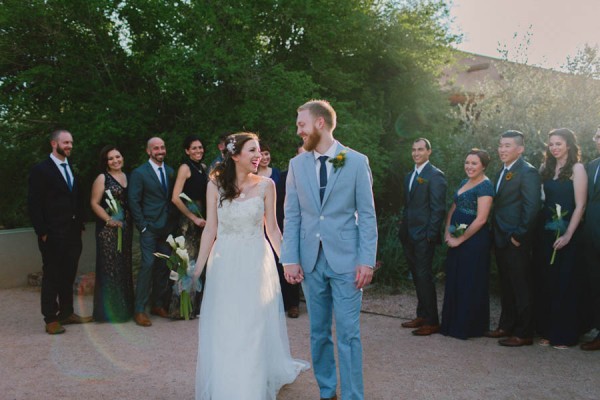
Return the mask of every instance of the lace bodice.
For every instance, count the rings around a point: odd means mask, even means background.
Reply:
[[[457,209],[466,214],[475,216],[477,213],[477,201],[480,196],[494,196],[495,193],[493,185],[489,179],[485,179],[480,183],[458,195],[458,191],[468,182],[468,179],[464,179],[459,186],[454,195],[454,200]]]
[[[270,181],[268,178],[264,178],[242,198],[238,198],[232,201],[225,200],[217,209],[218,217],[218,230],[217,237],[222,238],[226,236],[259,237],[264,237],[264,197],[266,186]]]

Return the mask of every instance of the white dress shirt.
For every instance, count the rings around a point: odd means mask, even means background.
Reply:
[[[411,177],[409,184],[409,191],[413,190],[412,189],[412,186],[417,173],[420,174],[424,168],[429,162],[430,161],[427,161],[422,164],[422,165],[418,167],[415,164],[415,168]]]
[[[72,173],[72,171],[67,159],[66,157],[64,161],[62,161],[55,156],[51,152],[50,157],[52,160],[57,166],[66,183],[68,184],[66,173],[68,172],[71,183],[72,186],[74,182],[74,177]],[[61,165],[66,162],[67,166],[66,170],[65,172],[65,168]]]

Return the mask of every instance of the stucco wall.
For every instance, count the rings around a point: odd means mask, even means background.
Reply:
[[[37,242],[37,238],[32,228],[20,228],[22,229],[0,230],[0,288],[11,288],[27,285],[27,276],[29,273],[41,271],[42,267],[41,255],[38,248]],[[95,270],[95,236],[94,234],[95,226],[92,222],[86,225],[86,229],[83,234],[83,249],[79,264],[78,273],[90,272]]]

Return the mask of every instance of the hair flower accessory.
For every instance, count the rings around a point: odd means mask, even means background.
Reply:
[[[231,140],[227,143],[226,147],[229,152],[229,153],[234,154],[236,150],[235,146],[235,142],[234,139],[229,139]]]
[[[346,155],[347,151],[346,150],[342,150],[338,155],[328,161],[333,164],[334,169],[334,173],[335,172],[340,168],[344,166],[346,159]]]

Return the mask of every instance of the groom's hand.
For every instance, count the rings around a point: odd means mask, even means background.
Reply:
[[[302,282],[304,277],[303,276],[303,272],[300,264],[289,264],[284,266],[284,276],[287,282],[291,284],[297,284]]]
[[[365,265],[359,265],[356,269],[356,276],[355,281],[357,289],[361,289],[366,286],[370,284],[373,276],[373,268]]]

